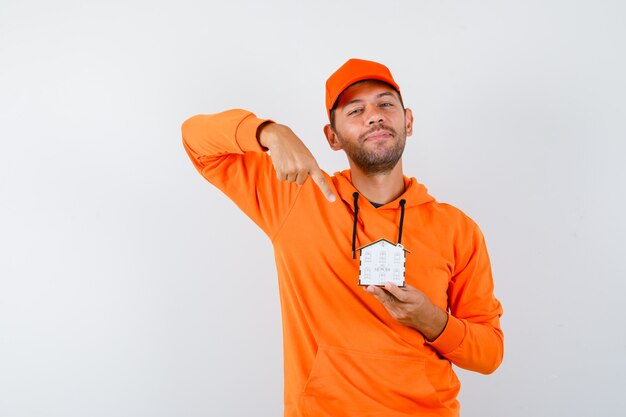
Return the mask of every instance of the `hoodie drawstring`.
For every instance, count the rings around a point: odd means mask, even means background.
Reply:
[[[352,259],[356,259],[356,238],[358,215],[358,209],[359,211],[358,203],[359,193],[354,191],[353,196],[353,222],[352,245]],[[401,207],[401,213],[399,227],[398,243],[400,246],[402,237],[405,209],[406,199],[400,199],[399,203]]]
[[[401,244],[403,225],[405,210],[405,206],[406,200],[404,199],[400,199],[399,203],[401,207],[401,214],[399,227],[398,244],[399,245]]]
[[[359,193],[354,191],[353,196],[354,200],[353,205],[354,208],[353,213],[354,213],[353,218],[353,223],[352,246],[352,259],[356,259],[356,245],[355,247],[356,241],[357,222],[358,216],[358,203]]]

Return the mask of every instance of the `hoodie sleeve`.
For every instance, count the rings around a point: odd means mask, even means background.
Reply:
[[[503,360],[503,333],[500,326],[500,317],[503,311],[500,303],[495,297],[490,263],[483,235],[474,223],[471,234],[464,244],[457,248],[456,265],[448,290],[449,316],[448,322],[442,334],[430,344],[443,356],[461,368],[486,374],[494,372]]]
[[[192,162],[201,175],[223,192],[271,238],[279,228],[295,199],[299,190],[295,184],[282,182],[277,179],[270,157],[257,141],[257,128],[269,120],[260,119],[248,111],[236,109],[214,114],[193,116],[182,124],[183,145]]]

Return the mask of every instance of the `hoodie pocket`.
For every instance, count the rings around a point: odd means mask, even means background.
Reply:
[[[444,408],[438,398],[437,391],[427,376],[425,360],[421,358],[380,354],[357,351],[350,349],[320,345],[310,374],[302,395],[302,405],[306,415],[310,417],[330,416],[334,417],[347,416],[390,416],[415,415],[419,412],[424,413],[418,415],[439,415],[435,410]]]

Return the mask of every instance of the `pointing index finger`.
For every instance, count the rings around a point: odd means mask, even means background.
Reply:
[[[323,173],[319,167],[315,167],[310,174],[312,178],[315,183],[325,196],[329,202],[334,202],[336,199],[335,194],[334,194]]]

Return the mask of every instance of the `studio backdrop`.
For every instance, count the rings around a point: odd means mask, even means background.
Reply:
[[[416,120],[405,152],[404,171],[426,185],[433,197],[459,207],[479,224],[488,242],[497,294],[504,307],[505,358],[501,367],[489,377],[459,370],[463,417],[620,415],[626,367],[626,318],[622,308],[626,285],[625,106],[625,3],[618,1],[252,1],[1,1],[0,6],[0,415],[8,417],[151,416],[280,416],[282,412],[282,341],[277,281],[270,241],[251,221],[195,171],[182,147],[180,125],[189,116],[240,107],[292,127],[329,174],[347,167],[344,154],[330,150],[323,134],[325,79],[351,56],[379,61],[390,67]]]

